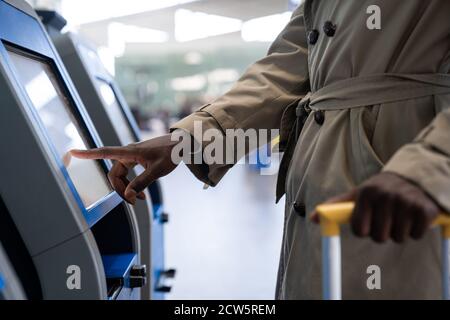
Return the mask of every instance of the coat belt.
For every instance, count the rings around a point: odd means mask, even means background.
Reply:
[[[295,148],[296,142],[307,116],[310,111],[326,110],[340,110],[380,104],[392,103],[399,101],[414,99],[433,95],[450,94],[450,75],[437,73],[429,74],[394,74],[387,73],[364,76],[360,76],[338,81],[323,87],[316,91],[310,92],[301,99],[294,102],[287,106],[281,119],[280,148],[284,153],[280,166],[277,184],[276,198],[278,202],[285,192],[286,174]]]

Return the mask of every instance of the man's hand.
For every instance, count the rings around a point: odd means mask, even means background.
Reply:
[[[381,173],[374,176],[353,191],[331,199],[326,203],[349,201],[355,201],[355,208],[351,220],[351,227],[355,235],[362,237],[370,236],[376,242],[386,242],[389,238],[399,243],[405,241],[408,236],[414,239],[421,239],[441,210],[438,206],[427,194],[414,184],[395,174],[389,173]],[[317,215],[313,215],[315,221],[317,221]]]
[[[178,142],[170,140],[172,135],[168,134],[163,136],[123,147],[105,147],[89,150],[71,150],[72,156],[83,159],[107,159],[116,160],[108,176],[113,187],[121,197],[131,204],[135,204],[137,198],[141,199],[145,198],[143,191],[146,187],[159,178],[168,174],[176,168],[178,164],[173,162],[171,158],[171,153],[173,148]],[[130,182],[127,178],[128,171],[138,164],[142,165],[145,170],[143,173]]]

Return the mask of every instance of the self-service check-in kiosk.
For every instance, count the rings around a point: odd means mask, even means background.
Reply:
[[[0,134],[2,138],[0,142],[2,175],[0,182],[1,200],[9,217],[23,240],[28,256],[36,273],[42,298],[47,299],[138,299],[145,280],[145,267],[140,265],[139,248],[139,234],[134,211],[111,188],[106,175],[111,163],[107,161],[83,161],[71,157],[68,150],[98,147],[102,143],[59,57],[38,17],[29,5],[20,0],[0,0]]]
[[[0,300],[22,300],[26,299],[25,293],[22,286],[20,281],[8,257],[1,244],[0,245]]]
[[[54,11],[38,10],[38,14],[46,26],[57,50],[84,103],[87,110],[96,127],[103,142],[108,145],[126,145],[140,141],[140,131],[133,116],[114,79],[105,68],[100,59],[95,48],[89,43],[76,34],[58,32],[65,24],[65,20]],[[143,299],[163,299],[165,293],[170,291],[171,287],[165,283],[167,278],[173,278],[176,270],[170,269],[166,270],[164,260],[164,235],[163,226],[168,220],[168,216],[163,210],[163,203],[160,185],[157,180],[146,192],[147,201],[138,201],[135,207],[141,241],[141,262],[151,266],[150,279],[148,286],[144,287],[142,294]],[[130,180],[140,173],[140,168],[136,168],[130,175]]]
[[[94,123],[104,143],[108,145],[126,145],[140,141],[140,131],[133,116],[114,79],[106,70],[100,60],[94,47],[86,41],[71,32],[52,37],[55,45]],[[164,284],[164,278],[170,278],[174,276],[174,270],[165,270],[164,255],[164,236],[163,225],[168,222],[168,216],[163,210],[163,202],[160,184],[157,180],[146,192],[146,201],[138,201],[135,208],[141,237],[141,256],[147,264],[151,265],[151,270],[149,286],[144,293],[146,298],[161,299],[165,293],[170,291],[170,287]],[[138,167],[129,175],[131,180],[140,173],[142,169]]]

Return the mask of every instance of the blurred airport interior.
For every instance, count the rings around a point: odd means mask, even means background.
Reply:
[[[62,30],[76,33],[97,47],[97,52],[106,69],[113,75],[134,115],[145,139],[167,132],[170,125],[199,107],[226,92],[250,64],[265,55],[271,43],[289,20],[292,11],[301,0],[28,0],[34,8],[56,10],[67,20],[67,26]],[[177,270],[171,293],[167,295],[167,299],[273,299],[283,224],[283,202],[275,206],[275,175],[263,176],[251,166],[241,165],[230,171],[218,187],[203,190],[203,184],[194,177],[185,166],[181,166],[172,174],[161,180],[166,212],[170,213],[170,223],[165,226],[165,245],[166,265]]]

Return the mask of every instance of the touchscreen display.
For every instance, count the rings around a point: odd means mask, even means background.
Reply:
[[[46,128],[49,136],[53,143],[59,156],[64,164],[70,177],[82,200],[86,208],[90,206],[110,193],[112,190],[104,172],[98,162],[90,160],[81,160],[71,157],[68,151],[72,149],[86,149],[88,145],[86,138],[83,135],[83,131],[78,123],[71,110],[71,105],[67,99],[50,65],[34,57],[9,50],[10,56],[18,73],[19,80],[25,89],[33,105],[40,117],[42,122]]]
[[[116,131],[119,136],[121,144],[126,145],[136,142],[133,134],[132,133],[127,120],[112,88],[108,83],[102,80],[97,78],[96,81],[96,86],[98,91],[101,96],[103,101],[105,104],[107,113]]]

